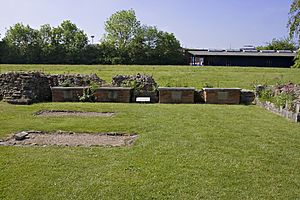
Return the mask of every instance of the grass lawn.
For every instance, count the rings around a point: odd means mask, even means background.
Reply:
[[[11,133],[22,130],[35,130],[52,131],[61,130],[79,132],[85,131],[94,132],[121,132],[136,133],[140,136],[132,147],[110,148],[96,147],[90,148],[76,147],[0,147],[0,199],[298,199],[300,192],[300,125],[286,120],[257,106],[199,105],[128,104],[90,103],[43,103],[26,106],[13,106],[0,101],[0,138],[5,138]],[[42,70],[48,73],[70,72],[75,73],[96,73],[108,81],[113,74],[130,74],[141,72],[152,74],[161,85],[168,84],[182,86],[186,85],[200,87],[204,77],[209,83],[219,80],[222,87],[245,87],[255,80],[276,81],[275,77],[300,83],[299,70],[289,69],[229,68],[221,68],[173,67],[156,67],[124,66],[117,67],[101,66],[42,66],[0,65],[1,72],[13,70]],[[32,113],[46,109],[114,112],[118,114],[112,118],[62,117],[37,117]]]
[[[279,82],[291,82],[300,83],[300,69],[270,68],[240,67],[207,67],[185,66],[120,66],[86,65],[0,65],[0,74],[9,71],[41,71],[52,74],[67,73],[77,73],[86,74],[95,73],[100,77],[108,82],[111,82],[112,76],[119,74],[129,74],[144,73],[152,75],[159,84],[161,86],[187,86],[201,88],[207,83],[208,83],[216,87],[238,87],[252,90],[253,84],[265,84],[263,83],[273,84]]]

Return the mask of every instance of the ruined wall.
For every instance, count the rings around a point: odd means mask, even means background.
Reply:
[[[42,73],[36,72],[8,72],[0,75],[0,98],[10,103],[17,104],[28,104],[36,102],[47,101],[51,101],[51,91],[49,85],[48,77]]]
[[[95,74],[88,75],[76,74],[56,74],[54,75],[48,75],[49,83],[51,87],[84,87],[89,86],[92,84],[97,84],[95,85],[100,86],[105,82]]]
[[[158,85],[155,81],[152,76],[143,74],[139,74],[135,75],[117,75],[112,78],[112,85],[116,87],[129,87],[133,88],[131,96],[131,102],[136,102],[136,98],[139,97],[150,97],[150,102],[153,103],[158,103],[158,93],[157,89]]]
[[[300,104],[297,104],[295,112],[287,110],[288,109],[281,108],[277,108],[273,103],[269,102],[261,102],[258,98],[254,100],[256,104],[257,105],[266,109],[273,113],[274,113],[290,120],[296,122],[300,122],[300,115],[299,110],[300,108]]]
[[[94,83],[100,86],[105,82],[95,74],[89,75],[82,75],[78,74],[74,75],[67,74],[57,75],[47,75],[43,73],[39,72],[8,72],[0,75],[0,100],[4,100],[9,103],[16,104],[29,104],[37,102],[50,101],[52,100],[51,87],[60,86],[68,87],[69,86],[87,86]]]

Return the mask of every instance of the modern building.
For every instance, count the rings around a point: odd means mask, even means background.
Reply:
[[[268,67],[278,67],[287,68],[291,67],[294,63],[294,59],[296,55],[296,51],[282,50],[278,51],[270,50],[264,50],[260,51],[252,49],[231,49],[227,50],[219,49],[196,49],[190,50],[186,49],[186,53],[188,64],[195,66],[245,66]]]

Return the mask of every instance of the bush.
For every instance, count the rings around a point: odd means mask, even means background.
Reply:
[[[83,95],[79,97],[79,101],[82,102],[95,102],[96,100],[95,95],[94,97],[94,92],[90,89],[92,88],[86,88],[85,90],[84,88]]]
[[[279,108],[280,107],[281,107],[285,108],[289,110],[293,110],[294,109],[293,102],[296,98],[293,94],[284,92],[280,93],[280,94],[275,96],[274,98],[274,102],[275,106]]]
[[[95,92],[98,87],[99,86],[95,83],[91,83],[91,86],[87,88],[86,87],[83,91],[83,95],[81,96],[79,96],[79,101],[82,102],[94,102],[96,101]]]
[[[269,101],[272,102],[274,96],[273,93],[272,89],[268,88],[265,89],[259,92],[259,96],[261,100],[265,101]]]
[[[261,101],[266,101],[274,103],[274,105],[278,108],[282,107],[288,110],[293,111],[295,110],[295,100],[299,98],[300,87],[297,85],[290,83],[289,84],[285,84],[273,86],[262,86],[256,87],[256,90],[259,97]]]

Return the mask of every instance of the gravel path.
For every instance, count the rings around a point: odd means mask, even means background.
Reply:
[[[115,115],[115,113],[109,112],[90,112],[74,111],[56,110],[43,110],[36,113],[34,114],[38,116],[53,117],[58,117],[62,116],[62,117],[66,116],[71,116],[88,117],[111,117]]]
[[[132,145],[135,140],[137,139],[137,135],[133,134],[113,133],[82,133],[64,132],[60,131],[55,133],[45,133],[37,131],[31,131],[27,132],[20,132],[23,133],[29,133],[21,139],[16,137],[19,133],[16,134],[6,140],[0,142],[0,146],[54,146],[52,145],[61,146],[81,146],[85,147],[96,146],[103,146],[116,147]]]

